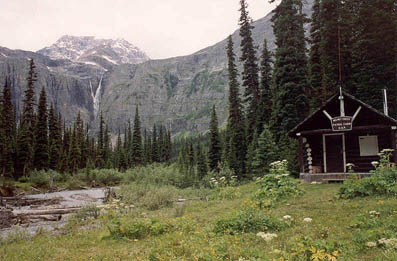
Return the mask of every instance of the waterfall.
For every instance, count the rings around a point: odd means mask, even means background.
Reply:
[[[102,75],[97,88],[95,92],[95,95],[92,86],[91,79],[89,83],[90,84],[91,94],[93,100],[94,114],[95,118],[96,118],[98,113],[100,101],[101,90],[103,75]]]

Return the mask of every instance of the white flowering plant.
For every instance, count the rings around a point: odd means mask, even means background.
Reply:
[[[254,196],[254,200],[259,207],[270,207],[274,205],[274,203],[282,199],[283,199],[300,195],[304,193],[303,189],[301,187],[301,182],[290,177],[288,170],[288,163],[286,159],[281,161],[277,161],[270,164],[270,173],[262,177],[258,178],[256,182],[260,185],[260,189],[255,192]]]
[[[357,197],[371,196],[376,195],[380,195],[397,196],[397,168],[391,166],[390,161],[392,154],[394,150],[390,149],[384,149],[379,153],[380,161],[372,161],[371,165],[376,169],[372,171],[373,175],[369,177],[361,179],[355,178],[351,178],[346,180],[339,190],[338,195],[340,198],[349,199]]]

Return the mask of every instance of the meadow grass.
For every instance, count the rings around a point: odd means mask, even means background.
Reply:
[[[252,199],[253,193],[259,188],[258,184],[251,183],[234,188],[238,191],[237,197],[197,197],[200,191],[184,193],[182,189],[174,193],[190,197],[183,203],[176,203],[171,207],[165,207],[154,210],[139,207],[133,210],[134,213],[120,214],[111,211],[97,218],[74,223],[59,231],[58,235],[42,233],[29,239],[14,236],[11,240],[3,239],[0,243],[0,260],[7,260],[312,260],[316,257],[320,260],[357,260],[396,260],[396,250],[382,248],[381,246],[369,248],[365,245],[367,240],[376,240],[381,237],[396,235],[397,230],[392,221],[397,214],[397,197],[371,197],[343,200],[336,197],[340,184],[322,185],[304,185],[305,194],[296,198],[276,203],[273,207],[259,210],[265,215],[289,224],[280,231],[276,231],[277,237],[268,242],[254,233],[215,233],[214,228],[217,220],[227,218],[237,211],[256,207]],[[135,220],[154,220],[171,225],[169,230],[160,234],[148,234],[140,239],[126,238],[112,239],[106,225],[109,221],[128,219]],[[377,216],[369,216],[370,211],[378,212]],[[304,218],[311,218],[312,222],[303,222]],[[282,218],[287,215],[292,216],[287,221]],[[366,221],[376,222],[372,225]]]

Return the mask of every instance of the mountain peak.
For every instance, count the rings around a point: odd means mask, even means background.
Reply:
[[[106,68],[110,65],[126,63],[133,64],[141,63],[150,59],[143,51],[124,39],[120,38],[114,39],[101,39],[94,36],[82,36],[62,35],[54,44],[49,47],[44,48],[38,51],[38,53],[48,56],[53,59],[65,59],[77,62],[87,63],[100,66]]]

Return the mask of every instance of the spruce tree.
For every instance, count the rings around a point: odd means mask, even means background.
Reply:
[[[305,118],[308,113],[308,100],[305,93],[307,86],[307,78],[304,29],[303,25],[305,20],[304,16],[299,12],[301,8],[301,0],[282,0],[273,12],[272,23],[273,21],[273,29],[276,39],[276,45],[275,62],[273,78],[274,81],[275,93],[273,100],[273,108],[271,126],[275,134],[276,141],[278,142],[294,127]]]
[[[221,147],[219,134],[218,127],[218,121],[216,113],[215,105],[213,105],[211,116],[210,125],[210,141],[208,157],[209,157],[209,166],[210,170],[217,171],[218,171],[218,164],[220,163],[221,159]]]
[[[271,68],[272,60],[272,55],[267,46],[267,40],[265,39],[264,41],[260,64],[260,71],[261,75],[260,80],[260,101],[259,105],[257,123],[256,132],[261,133],[263,129],[264,124],[268,124],[270,120],[272,109],[272,96],[271,92],[272,76],[272,66]]]
[[[18,168],[16,177],[23,175],[28,175],[33,168],[34,152],[35,151],[34,144],[34,138],[35,116],[34,106],[35,102],[34,98],[35,92],[34,93],[35,83],[37,80],[37,75],[35,71],[35,65],[33,59],[29,59],[29,68],[27,80],[27,87],[25,91],[25,97],[23,101],[23,111],[21,116],[21,120],[18,135],[18,143],[17,154],[18,160],[17,164]]]
[[[105,158],[104,160],[103,156],[105,152],[104,151],[104,124],[103,113],[101,112],[100,116],[99,129],[98,136],[97,153],[96,162],[96,166],[100,168],[103,167]]]
[[[159,156],[158,150],[158,146],[157,129],[155,124],[153,125],[152,140],[151,150],[152,154],[152,162],[159,162],[159,161],[158,154]]]
[[[320,0],[314,0],[312,8],[312,14],[310,32],[310,41],[309,74],[310,92],[309,92],[311,99],[311,109],[313,110],[320,106],[322,102],[326,101],[326,93],[322,93],[322,78],[323,74],[321,62],[321,54],[320,50],[321,38],[321,33]]]
[[[49,168],[53,170],[56,170],[61,156],[61,137],[59,131],[59,126],[58,120],[53,104],[51,104],[49,112],[49,119],[48,117],[49,125]]]
[[[397,118],[397,25],[397,3],[393,0],[365,0],[358,3],[358,14],[356,17],[355,24],[357,28],[357,33],[353,48],[353,71],[354,84],[357,89],[356,97],[367,103],[382,112],[382,89],[388,89],[390,115]]]
[[[35,130],[36,140],[34,160],[34,167],[38,170],[43,170],[41,169],[47,170],[49,167],[49,154],[48,123],[47,101],[45,88],[43,87],[40,94],[38,108],[37,121]]]
[[[228,134],[228,144],[229,147],[228,152],[228,160],[230,168],[234,170],[237,175],[241,180],[245,171],[245,158],[246,154],[245,131],[245,123],[244,118],[242,114],[242,107],[238,89],[239,87],[237,79],[237,71],[235,63],[235,55],[233,51],[233,43],[232,38],[230,35],[228,39],[227,49],[228,65],[229,87],[229,113],[227,130]]]
[[[2,175],[6,175],[11,176],[14,172],[14,165],[13,156],[15,148],[14,147],[14,139],[15,133],[14,129],[15,121],[13,107],[11,100],[11,90],[8,84],[8,80],[9,79],[5,78],[5,83],[3,91],[1,106],[0,117],[0,140],[1,152],[0,159],[1,157],[0,168],[1,166],[0,172]]]
[[[208,169],[206,161],[205,153],[203,151],[202,147],[200,143],[200,139],[198,140],[197,151],[197,174],[198,180],[199,182],[203,180],[203,178],[207,175]]]
[[[254,159],[252,163],[252,168],[253,172],[257,175],[262,175],[268,172],[270,163],[276,160],[277,155],[275,150],[276,146],[273,136],[268,126],[266,124],[259,138]]]
[[[248,147],[247,151],[247,155],[246,166],[247,176],[251,176],[252,177],[254,173],[255,175],[255,170],[253,166],[253,162],[254,162],[256,156],[256,152],[258,145],[258,135],[256,130],[253,136],[253,137],[253,138],[251,142]],[[264,127],[260,128],[263,129],[263,128]]]
[[[135,166],[142,165],[144,161],[142,144],[141,125],[140,119],[139,116],[138,106],[137,105],[136,109],[134,121],[134,125],[132,141],[132,151],[133,165]]]
[[[241,55],[240,59],[243,63],[242,80],[242,85],[244,88],[244,100],[247,104],[246,108],[247,126],[247,136],[248,142],[250,142],[254,131],[257,125],[257,119],[259,112],[260,95],[258,75],[258,69],[256,53],[254,43],[252,36],[252,20],[249,16],[247,8],[249,8],[245,0],[240,0],[240,17],[239,21],[241,41]]]

